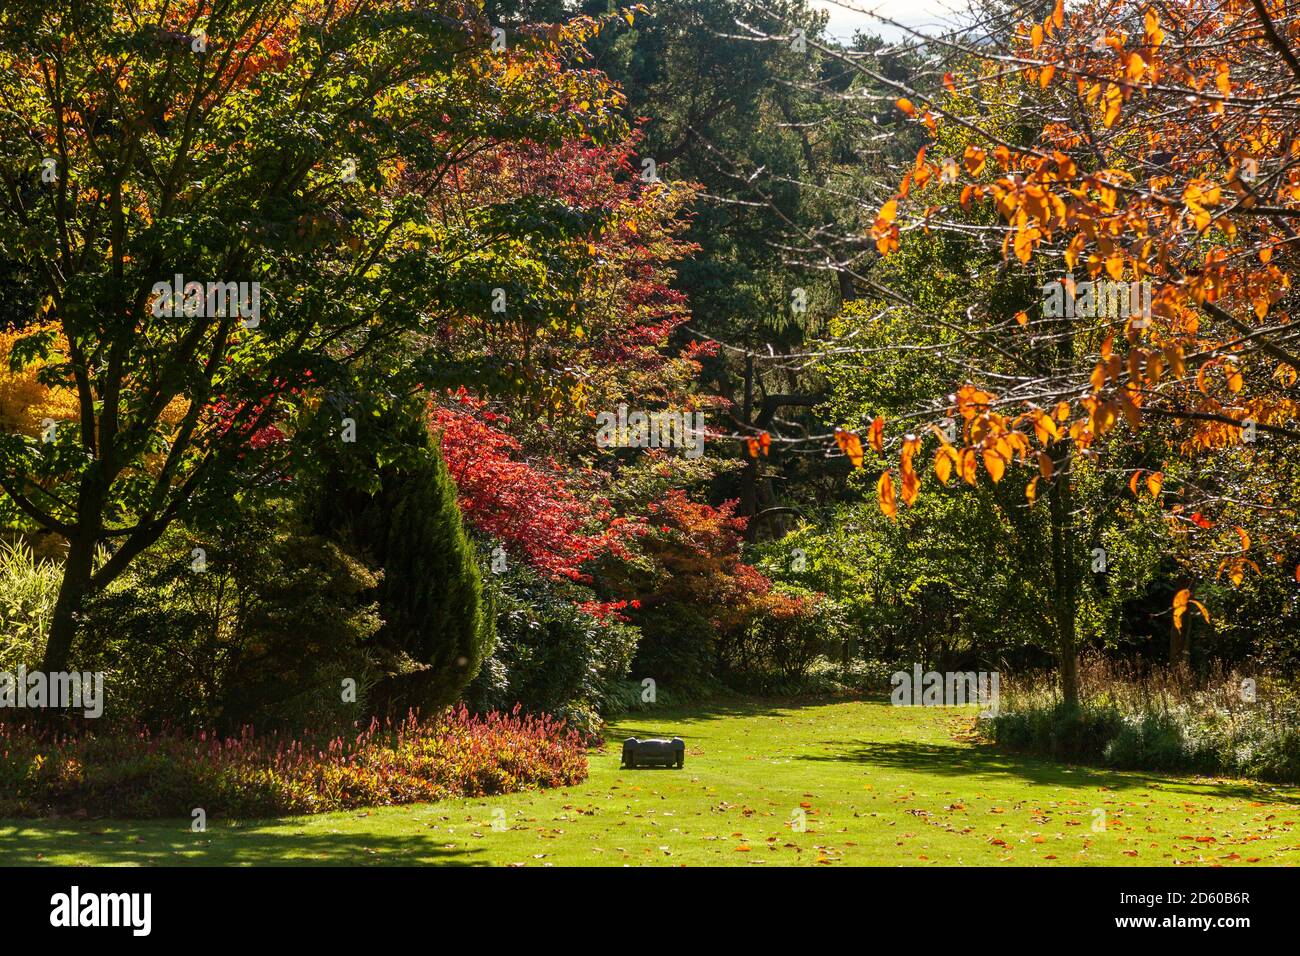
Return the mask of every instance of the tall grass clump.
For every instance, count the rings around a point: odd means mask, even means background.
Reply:
[[[37,557],[30,546],[21,541],[0,541],[0,671],[14,671],[20,666],[36,667],[43,653],[45,637],[51,622],[62,575],[62,568],[58,562]]]
[[[1300,695],[1295,687],[1263,674],[1218,668],[1199,676],[1184,667],[1145,668],[1096,657],[1080,662],[1080,706],[1067,709],[1051,674],[1028,674],[1003,679],[997,714],[981,720],[981,732],[1000,746],[1062,760],[1099,764],[1117,768],[1241,777],[1300,784]]]

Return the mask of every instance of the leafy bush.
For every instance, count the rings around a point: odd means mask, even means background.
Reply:
[[[987,720],[995,741],[1012,749],[1027,751],[1065,761],[1100,762],[1104,760],[1107,745],[1118,733],[1123,724],[1122,716],[1113,707],[1069,708],[1059,704],[1049,709],[1007,713],[1003,712]]]
[[[882,661],[853,658],[844,664],[840,659],[818,658],[810,668],[805,682],[808,686],[823,693],[844,694],[880,694],[889,692],[891,675],[899,668]]]
[[[661,691],[668,690],[678,700],[708,697],[730,690],[746,693],[791,696],[806,692],[821,696],[842,691],[830,681],[809,681],[810,671],[828,649],[839,645],[845,627],[839,603],[797,586],[779,585],[763,596],[762,613],[754,615],[746,625],[722,633],[702,614],[691,607],[672,603],[643,610],[636,618],[647,639],[642,642],[636,658],[635,676],[655,678]]]
[[[210,726],[231,730],[254,721],[259,728],[345,725],[357,719],[373,674],[365,646],[381,622],[362,597],[378,583],[374,575],[329,540],[276,528],[283,516],[247,511],[214,538],[177,524],[134,564],[130,572],[88,605],[75,650],[78,669],[105,671],[107,719],[120,723],[183,728]],[[344,701],[343,680],[357,681],[358,700]]]
[[[1212,747],[1198,746],[1197,740],[1184,736],[1184,726],[1172,714],[1148,713],[1141,716],[1127,719],[1120,717],[1112,736],[1106,741],[1103,756],[1104,761],[1112,766],[1163,771],[1191,770],[1212,773],[1229,766],[1218,759]]]
[[[592,593],[580,585],[546,579],[524,566],[491,580],[497,613],[495,650],[465,696],[475,709],[505,708],[520,705],[526,712],[554,714],[586,734],[595,735],[600,723],[600,713],[620,679],[627,674],[639,634],[636,629],[616,620],[596,618],[579,607]]]
[[[806,677],[814,661],[822,654],[838,647],[846,628],[842,609],[838,603],[820,594],[796,586],[783,584],[774,587],[768,613],[757,619],[750,629],[754,645],[752,667],[756,664],[762,669],[774,669],[790,681],[799,681]]]
[[[34,667],[39,664],[62,577],[62,570],[58,562],[37,558],[31,548],[22,541],[0,542],[0,670],[13,671],[20,665]]]
[[[640,607],[632,617],[642,633],[636,664],[637,673],[693,693],[750,667],[758,622],[769,613],[780,613],[790,600],[774,591],[771,580],[745,561],[746,518],[736,516],[737,501],[729,500],[716,507],[690,499],[682,489],[671,489],[648,507],[651,524],[638,541],[645,560],[626,568],[627,579],[614,585],[616,594],[636,598]]]
[[[635,658],[634,672],[639,678],[652,677],[661,686],[687,696],[708,691],[716,682],[713,676],[715,665],[714,651],[718,640],[718,632],[703,612],[687,604],[671,602],[642,609],[635,618],[642,635]]]
[[[124,732],[107,734],[55,735],[28,725],[0,725],[0,816],[39,816],[52,811],[121,818],[188,817],[195,806],[216,817],[279,816],[499,794],[535,788],[575,785],[587,777],[587,761],[578,735],[557,721],[512,713],[471,716],[463,706],[422,722],[411,716],[398,724],[373,722],[359,733],[325,739],[254,736],[250,729],[232,737]]]

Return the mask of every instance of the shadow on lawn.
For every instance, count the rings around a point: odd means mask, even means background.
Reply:
[[[189,821],[175,820],[175,831],[164,828],[169,821],[105,822],[101,831],[93,820],[79,827],[51,820],[0,820],[0,866],[44,865],[70,853],[87,865],[186,866],[348,866],[487,865],[474,857],[483,852],[459,837],[418,833],[388,834],[307,833],[278,820],[262,824],[247,822],[231,827],[218,820],[204,834],[189,832]],[[446,849],[445,844],[454,840],[456,848]]]
[[[995,776],[1018,777],[1034,785],[1100,788],[1115,790],[1152,789],[1157,791],[1295,805],[1300,805],[1300,794],[1293,788],[1246,782],[1208,780],[1202,784],[1192,777],[1160,775],[1139,771],[1125,771],[1063,763],[1007,752],[989,744],[961,745],[942,745],[895,741],[885,742],[841,741],[822,741],[822,746],[835,749],[837,753],[801,756],[796,759],[824,762],[852,762],[943,776],[964,777]]]

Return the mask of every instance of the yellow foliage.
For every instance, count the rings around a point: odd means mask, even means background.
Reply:
[[[11,433],[17,432],[34,437],[40,435],[43,420],[74,421],[78,420],[78,405],[75,393],[65,388],[49,388],[37,380],[40,363],[35,364],[17,373],[10,370],[9,357],[15,341],[31,331],[22,332],[0,331],[0,430]],[[55,348],[60,351],[67,346],[61,335],[56,341]]]

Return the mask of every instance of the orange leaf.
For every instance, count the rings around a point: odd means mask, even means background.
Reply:
[[[860,468],[863,464],[864,450],[860,438],[856,432],[848,431],[841,429],[836,429],[835,436],[836,443],[842,452],[849,458],[852,465],[856,468]]]
[[[1146,64],[1141,55],[1135,51],[1128,54],[1125,69],[1125,77],[1128,81],[1133,82],[1140,80],[1146,68]]]
[[[884,420],[882,416],[877,416],[872,422],[868,429],[868,440],[871,447],[878,453],[883,453],[883,436]]]
[[[1059,438],[1059,431],[1055,422],[1050,414],[1038,410],[1032,420],[1036,437],[1040,444],[1047,446],[1051,440]]]
[[[886,470],[881,474],[877,485],[878,503],[882,512],[892,519],[896,518],[897,510],[895,491],[891,470]]]
[[[1109,85],[1103,97],[1104,103],[1103,122],[1106,128],[1111,128],[1120,116],[1122,105],[1122,94],[1120,88],[1116,85]]]
[[[953,466],[959,466],[961,459],[952,445],[945,442],[935,454],[935,474],[946,485],[953,474]]]
[[[1014,235],[1013,246],[1017,258],[1023,263],[1028,263],[1033,253],[1036,244],[1041,235],[1040,230],[1034,227],[1025,227],[1018,230]]]
[[[967,449],[961,453],[959,464],[961,476],[967,483],[972,485],[976,484],[977,478],[977,458],[973,450]]]
[[[1163,42],[1165,35],[1159,24],[1159,17],[1153,5],[1147,9],[1144,19],[1145,36],[1148,46],[1159,47]]]
[[[935,472],[942,484],[947,485],[951,476],[954,465],[958,464],[959,457],[955,449],[946,444],[941,446],[936,454],[934,465]]]
[[[1185,615],[1190,595],[1190,589],[1182,589],[1175,596],[1173,600],[1173,622],[1176,630],[1182,631],[1182,620]]]
[[[1182,589],[1175,596],[1173,603],[1173,617],[1175,628],[1180,631],[1182,630],[1182,622],[1189,605],[1196,607],[1201,614],[1206,623],[1210,623],[1210,617],[1206,608],[1201,602],[1191,598],[1191,593],[1189,589]]]
[[[1006,462],[1002,455],[994,448],[986,448],[982,455],[985,467],[989,473],[994,483],[999,482],[1005,471]]]
[[[885,203],[873,225],[872,236],[881,255],[887,255],[899,247],[899,228],[894,222],[897,212],[897,199],[892,199]]]
[[[902,482],[901,495],[904,502],[909,507],[913,505],[919,494],[920,479],[915,469],[911,467],[909,462],[908,467],[902,472]]]

